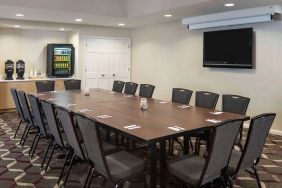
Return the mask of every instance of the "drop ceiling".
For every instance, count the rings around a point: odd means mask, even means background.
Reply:
[[[118,27],[118,23],[125,23],[125,27],[131,28],[138,27],[176,20],[186,17],[195,16],[232,10],[277,4],[282,6],[282,0],[0,0],[0,19],[21,20],[48,22],[62,23],[81,24]],[[235,3],[235,7],[225,7],[224,4],[230,2]],[[77,23],[73,20],[77,18],[83,18],[83,22]],[[24,14],[24,17],[15,17],[16,12]],[[173,17],[165,19],[164,14],[172,14]]]

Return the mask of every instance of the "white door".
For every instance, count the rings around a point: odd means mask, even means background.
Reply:
[[[98,88],[112,90],[113,80],[130,81],[130,39],[125,39],[91,38],[86,39],[85,64],[85,88]]]

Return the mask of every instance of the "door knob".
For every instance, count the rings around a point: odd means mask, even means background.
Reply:
[[[116,76],[114,73],[113,76]]]
[[[103,77],[106,75],[102,74],[102,78]]]

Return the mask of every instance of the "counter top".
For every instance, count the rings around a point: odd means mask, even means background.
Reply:
[[[57,80],[70,80],[75,78],[33,78],[35,79],[31,79],[17,80],[18,79],[10,80],[0,80],[0,83],[13,82],[22,82],[35,81],[39,81],[52,80],[56,81]]]

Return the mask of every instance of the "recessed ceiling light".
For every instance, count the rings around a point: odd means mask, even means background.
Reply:
[[[63,31],[65,30],[65,28],[61,28],[58,30]]]
[[[225,6],[228,7],[232,7],[236,5],[233,3],[226,3]]]
[[[23,17],[24,15],[25,14],[18,13],[14,15],[18,16],[16,17]]]
[[[118,23],[119,26],[125,26],[125,24],[123,23]]]
[[[165,14],[164,17],[169,18],[173,16],[172,14]]]
[[[22,26],[18,25],[14,25],[15,28],[20,28]]]
[[[81,18],[76,18],[75,21],[78,22],[82,22],[84,20]]]

